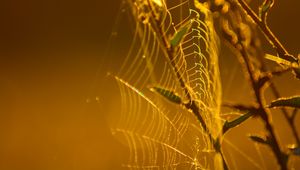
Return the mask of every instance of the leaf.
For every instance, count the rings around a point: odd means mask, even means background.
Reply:
[[[212,158],[216,154],[206,154],[212,152],[216,153],[214,137],[220,134],[221,128],[220,110],[221,98],[221,87],[219,74],[218,53],[219,44],[217,35],[214,29],[212,14],[208,11],[204,14],[196,8],[191,1],[180,2],[159,0],[126,0],[129,12],[135,22],[133,26],[134,37],[128,53],[121,67],[118,71],[118,76],[123,79],[118,81],[121,99],[120,116],[113,116],[119,119],[112,128],[113,133],[124,143],[128,144],[129,150],[128,163],[122,166],[132,169],[214,169],[215,163]],[[153,100],[141,92],[152,83],[151,89],[160,100]],[[188,98],[185,86],[192,96],[193,102],[185,103]],[[142,15],[150,24],[144,24],[142,19],[136,20]],[[206,128],[196,120],[203,117]],[[169,34],[174,25],[177,31]],[[154,1],[162,1],[162,8]],[[188,81],[179,82],[182,75],[182,80],[188,77]],[[187,57],[191,52],[198,55]],[[182,10],[182,17],[177,16]],[[157,81],[162,86],[158,87]],[[161,42],[167,39],[167,43]],[[193,109],[187,109],[187,105]]]
[[[250,111],[246,113],[232,121],[228,121],[226,120],[223,126],[223,133],[227,132],[230,129],[235,127],[239,125],[245,121],[249,118],[254,115],[254,114],[255,113]]]
[[[268,144],[269,146],[270,142],[266,139],[265,139],[262,137],[255,135],[250,135],[249,138],[255,142],[263,144]]]
[[[175,33],[170,42],[171,46],[174,47],[178,46],[182,41],[184,37],[187,33],[189,30],[191,26],[191,22],[188,22],[190,23],[184,25],[180,28],[178,32]]]
[[[180,98],[175,92],[162,88],[158,87],[153,87],[149,89],[152,91],[154,91],[158,93],[164,97],[168,100],[172,102],[177,104],[181,104],[182,102],[181,96]]]
[[[294,97],[284,98],[280,98],[271,102],[271,104],[267,107],[271,108],[276,107],[287,107],[285,106],[289,107],[300,108],[300,96],[292,96]]]
[[[289,67],[295,68],[299,67],[297,63],[294,59],[295,58],[290,58],[284,59],[277,56],[272,55],[270,54],[266,54],[265,57],[266,59],[276,62],[277,64],[281,64]]]
[[[288,55],[284,56],[287,58],[285,59],[269,54],[266,54],[265,57],[266,59],[276,62],[277,64],[286,66],[293,69],[293,73],[294,73],[296,78],[299,79],[300,79],[300,65],[298,64],[299,60],[300,59],[296,59]]]
[[[264,18],[268,12],[271,7],[273,6],[274,2],[274,0],[265,0],[261,6],[259,8],[259,16],[260,18]]]
[[[296,145],[292,145],[288,147],[293,155],[300,156],[300,147],[297,147]]]

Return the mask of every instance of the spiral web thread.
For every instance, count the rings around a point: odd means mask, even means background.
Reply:
[[[161,87],[176,93],[185,101],[188,97],[184,89],[180,84],[176,75],[175,71],[179,72],[191,97],[197,104],[210,132],[216,137],[221,131],[221,119],[219,118],[221,94],[218,65],[218,42],[214,30],[210,12],[202,4],[197,1],[185,0],[174,1],[152,0],[126,0],[127,7],[135,23],[135,31],[129,52],[119,73],[115,77],[119,85],[121,97],[121,112],[119,121],[112,128],[112,133],[121,140],[126,141],[130,152],[128,163],[122,166],[132,169],[216,169],[220,163],[207,134],[202,128],[196,116],[182,106],[165,100],[163,96],[149,91],[149,87]],[[184,25],[190,24],[190,28],[172,59],[175,64],[176,70],[167,55],[166,48],[152,26],[150,20],[153,13],[159,18],[162,34],[169,39]],[[153,8],[151,12],[148,7],[150,3]]]

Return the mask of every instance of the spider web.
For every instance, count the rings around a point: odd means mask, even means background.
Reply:
[[[132,169],[217,169],[220,165],[220,156],[216,154],[208,135],[202,128],[197,118],[193,113],[182,106],[165,100],[163,96],[149,91],[150,87],[161,87],[177,94],[185,101],[190,98],[178,80],[178,74],[182,78],[191,97],[200,109],[200,113],[212,134],[215,138],[221,131],[221,119],[219,118],[221,94],[218,65],[218,41],[213,26],[211,15],[204,5],[196,1],[186,0],[175,1],[152,0],[126,0],[127,9],[134,20],[135,31],[130,49],[120,71],[115,77],[120,89],[121,101],[121,112],[119,121],[111,129],[113,134],[119,139],[127,143],[130,153],[128,163],[122,166]],[[162,31],[162,35],[170,39],[184,26],[189,24],[190,28],[172,59],[168,58],[165,46],[162,43],[162,37],[158,35],[150,21],[154,13],[160,23],[159,27]],[[149,4],[153,7],[152,11],[149,10]]]

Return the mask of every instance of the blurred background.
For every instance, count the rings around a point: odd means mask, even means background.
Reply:
[[[16,0],[1,0],[0,5],[0,19],[1,23],[0,32],[0,169],[6,170],[15,169],[29,169],[34,170],[45,169],[120,169],[122,164],[127,160],[127,148],[111,135],[109,123],[111,109],[119,110],[119,98],[117,84],[106,76],[107,72],[116,72],[125,56],[129,45],[128,41],[130,34],[116,35],[130,29],[126,22],[126,14],[116,27],[116,20],[119,15],[121,0],[102,1],[98,0],[73,1],[69,0],[60,1],[56,0],[30,0],[26,1]],[[295,55],[299,53],[300,25],[298,21],[300,1],[292,0],[288,1],[277,1],[269,14],[270,27],[291,53]],[[249,87],[244,79],[238,62],[231,57],[223,58],[221,60],[221,69],[223,88],[223,98],[227,101],[241,101],[247,103],[251,101]],[[262,124],[256,120],[252,120],[227,134],[226,138],[244,152],[250,155],[254,153],[255,147],[246,137],[249,133],[261,132]],[[300,83],[296,81],[286,81],[292,79],[292,75],[288,74],[275,80],[283,96],[287,96],[300,93]],[[274,116],[274,121],[282,144],[292,144],[294,141],[282,115],[279,113]],[[229,144],[224,144],[225,154],[241,159],[235,162],[236,166],[252,169],[250,161],[244,160]],[[273,158],[268,149],[262,147],[261,152],[271,158],[266,163],[268,167],[275,167]],[[266,45],[266,51],[274,54],[270,47]],[[300,167],[299,159],[295,158],[296,165]],[[299,115],[296,121],[300,122]],[[253,0],[254,4],[259,2]]]

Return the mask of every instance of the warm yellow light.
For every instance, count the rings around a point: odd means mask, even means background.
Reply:
[[[162,0],[152,0],[154,3],[160,7],[164,6],[163,5]]]

